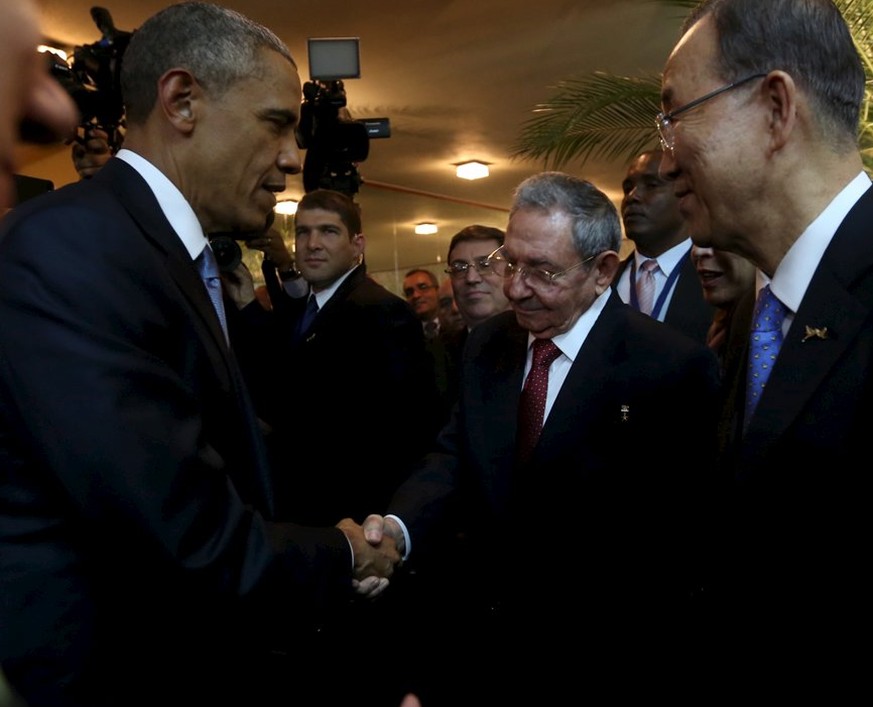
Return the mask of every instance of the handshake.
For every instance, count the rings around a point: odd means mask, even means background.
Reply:
[[[394,519],[372,514],[367,517],[362,525],[357,525],[352,519],[346,518],[336,525],[346,536],[352,549],[354,558],[354,570],[353,587],[356,593],[367,598],[376,598],[387,586],[395,568],[400,565],[406,550],[406,542],[400,526]]]

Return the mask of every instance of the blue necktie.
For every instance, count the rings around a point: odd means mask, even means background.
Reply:
[[[297,334],[298,339],[302,339],[311,326],[319,310],[317,301],[314,295],[310,295],[302,318],[299,323]]]
[[[783,340],[782,325],[787,312],[786,307],[773,295],[768,284],[759,292],[754,311],[752,328],[750,334],[750,342],[747,379],[744,422],[747,425],[756,407],[777,357]]]
[[[218,265],[211,247],[207,245],[195,260],[195,264],[207,290],[208,294],[216,313],[225,336],[225,340],[229,343],[228,331],[222,293],[222,289]]]

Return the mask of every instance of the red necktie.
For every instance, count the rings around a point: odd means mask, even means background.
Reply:
[[[536,339],[533,344],[532,364],[521,395],[518,416],[517,445],[517,459],[521,464],[528,461],[538,440],[543,423],[548,386],[548,372],[551,365],[561,352],[551,339]]]

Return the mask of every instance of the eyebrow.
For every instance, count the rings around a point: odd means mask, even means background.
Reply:
[[[270,108],[263,110],[260,114],[261,118],[269,120],[279,120],[287,124],[293,124],[298,121],[299,115],[297,111],[285,109]]]

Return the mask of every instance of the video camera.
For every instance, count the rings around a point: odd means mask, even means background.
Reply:
[[[362,181],[356,165],[368,158],[370,137],[390,137],[389,119],[352,120],[346,108],[347,102],[343,79],[360,77],[359,38],[309,38],[308,51],[311,80],[304,84],[300,123],[297,133],[298,147],[307,150],[303,170],[303,184],[305,193],[320,188],[334,189],[352,197],[357,193]]]
[[[123,138],[124,120],[124,107],[120,84],[122,57],[134,33],[116,29],[109,11],[101,7],[91,7],[91,16],[103,37],[95,43],[75,47],[72,60],[68,63],[53,53],[46,52],[52,74],[61,84],[74,101],[81,115],[80,126],[85,133],[88,129],[99,128],[108,134],[110,147],[113,153],[119,148]]]

